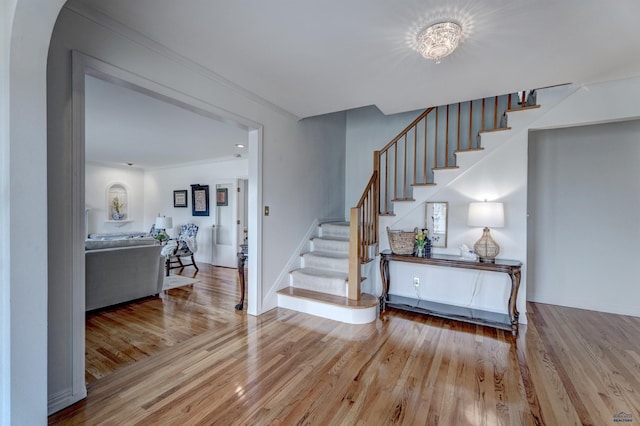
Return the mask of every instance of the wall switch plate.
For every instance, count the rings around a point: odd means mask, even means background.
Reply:
[[[414,276],[413,281],[415,287],[419,287],[420,283],[419,277],[415,277]]]
[[[269,206],[265,206],[264,209],[264,214],[265,216],[269,216]]]

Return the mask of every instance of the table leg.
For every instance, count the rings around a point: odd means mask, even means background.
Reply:
[[[386,307],[387,296],[390,282],[389,265],[389,255],[381,254],[380,266],[380,270],[382,283],[382,294],[380,298],[380,311],[381,313],[385,311]]]
[[[239,282],[241,294],[241,298],[239,303],[235,307],[236,310],[243,310],[244,305],[245,291],[245,272],[244,274],[246,256],[242,253],[238,253],[238,270]]]
[[[517,337],[518,331],[518,325],[519,313],[516,304],[517,300],[517,296],[521,278],[521,272],[519,269],[509,274],[511,278],[511,291],[509,299],[509,306],[508,306],[510,321],[511,321],[512,335]]]

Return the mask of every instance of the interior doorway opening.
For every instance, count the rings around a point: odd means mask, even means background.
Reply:
[[[73,93],[72,139],[73,157],[72,167],[74,171],[73,193],[71,208],[74,223],[72,241],[74,255],[71,266],[73,279],[71,308],[72,312],[70,349],[74,360],[70,374],[73,378],[73,394],[79,399],[86,395],[85,376],[85,277],[84,244],[87,234],[85,200],[85,85],[85,79],[87,75],[145,94],[207,117],[208,117],[245,129],[249,148],[249,170],[247,182],[248,192],[247,214],[248,242],[252,255],[252,260],[249,265],[253,264],[255,273],[250,274],[248,289],[249,303],[247,313],[256,315],[260,307],[258,285],[260,251],[261,219],[258,208],[261,202],[261,158],[262,130],[260,125],[245,118],[231,114],[216,106],[208,104],[134,74],[73,51],[72,79]],[[228,308],[234,310],[233,304]]]

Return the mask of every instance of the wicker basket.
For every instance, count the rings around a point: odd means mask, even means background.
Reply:
[[[387,226],[387,232],[389,243],[392,253],[396,254],[407,255],[414,253],[415,239],[417,228],[412,231],[406,231],[390,230]]]

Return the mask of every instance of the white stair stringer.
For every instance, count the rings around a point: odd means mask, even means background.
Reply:
[[[507,143],[524,132],[528,132],[530,126],[560,103],[577,89],[573,86],[561,86],[542,90],[538,92],[538,103],[541,107],[507,112],[509,128],[504,130],[481,132],[481,145],[482,149],[458,152],[456,154],[456,162],[457,168],[441,169],[434,170],[434,179],[435,185],[413,187],[413,201],[409,201],[393,204],[393,216],[380,216],[379,224],[380,240],[380,250],[388,249],[389,245],[386,231],[387,227],[391,228],[411,213],[424,202],[431,199],[439,192],[464,175]]]
[[[300,257],[300,267],[289,272],[290,286],[277,292],[278,306],[322,317],[353,324],[362,324],[374,321],[377,317],[379,306],[377,297],[363,293],[360,302],[347,299],[348,287],[349,249],[349,222],[332,222],[319,225],[316,234],[310,241],[310,251],[302,253]]]

